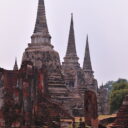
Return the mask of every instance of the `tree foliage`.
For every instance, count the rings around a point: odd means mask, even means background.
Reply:
[[[128,93],[128,81],[124,79],[120,79],[115,82],[113,82],[112,87],[112,89],[110,93],[110,112],[113,113],[119,110],[120,107],[124,98]]]
[[[109,92],[111,92],[113,83],[115,82],[113,81],[108,81],[104,86],[104,88],[107,88]]]

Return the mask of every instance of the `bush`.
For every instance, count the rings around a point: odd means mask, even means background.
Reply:
[[[114,113],[119,110],[120,107],[122,103],[124,98],[128,93],[128,82],[127,81],[123,79],[119,79],[118,81],[114,82],[112,86],[112,90],[110,94],[110,112],[113,113]]]

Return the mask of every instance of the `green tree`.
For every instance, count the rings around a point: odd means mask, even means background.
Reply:
[[[128,81],[124,79],[120,79],[118,80],[112,84],[112,89],[110,93],[110,112],[113,113],[119,110],[120,107],[124,98],[128,93]]]
[[[108,81],[104,86],[103,84],[104,88],[107,88],[109,92],[112,90],[112,86],[114,82],[115,81]]]

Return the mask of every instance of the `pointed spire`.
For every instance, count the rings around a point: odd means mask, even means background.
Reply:
[[[17,71],[18,70],[17,59],[16,57],[15,59],[15,63],[13,69],[13,70]]]
[[[89,43],[88,38],[88,34],[87,36],[86,43],[85,54],[83,66],[83,70],[85,71],[89,71],[93,72],[92,69],[91,61],[90,56]]]
[[[77,56],[76,49],[75,40],[74,27],[73,18],[73,14],[71,14],[71,21],[69,35],[68,44],[67,49],[66,56],[73,55],[73,56]]]
[[[43,44],[47,44],[45,43],[50,44],[51,40],[51,37],[49,33],[47,23],[45,11],[45,7],[44,0],[39,0],[38,5],[37,15],[35,27],[34,32],[31,38],[33,40],[31,42],[35,44],[36,43],[41,44],[39,43]]]
[[[44,0],[39,0],[38,6],[37,17],[35,26],[34,33],[43,32],[45,29],[45,32],[49,33],[48,30],[46,17],[45,10]]]

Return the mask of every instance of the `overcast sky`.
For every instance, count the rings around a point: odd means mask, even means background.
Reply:
[[[104,83],[109,80],[116,80],[119,78],[128,78],[128,0],[45,0],[46,9],[48,25],[50,33],[52,37],[52,43],[55,47],[55,48],[59,53],[62,61],[66,51],[68,37],[69,31],[70,19],[70,15],[73,11],[74,15],[74,20],[76,40],[77,52],[80,59],[79,61],[82,67],[86,40],[86,36],[88,33],[89,37],[91,57],[93,69],[95,72],[95,77],[98,81],[100,86],[102,82]],[[34,28],[36,16],[37,6],[38,0],[0,0],[0,67],[8,69],[12,69],[14,62],[16,56],[18,59],[18,65],[20,66],[23,53],[29,42],[30,44],[30,37],[32,34]]]

